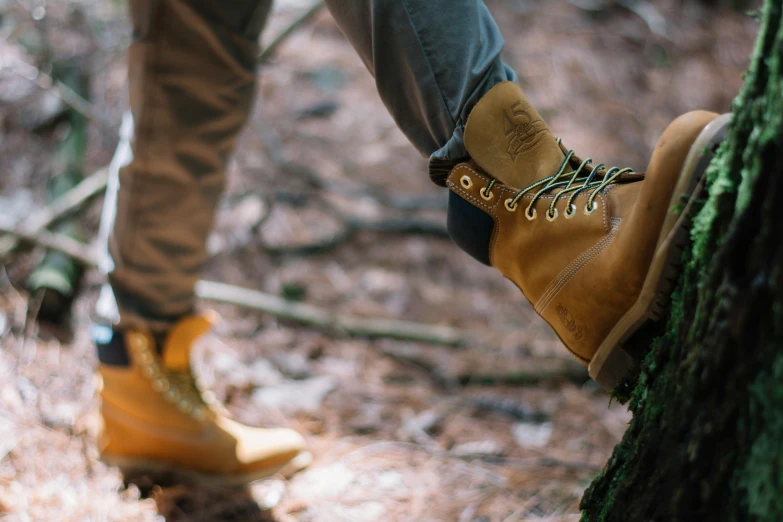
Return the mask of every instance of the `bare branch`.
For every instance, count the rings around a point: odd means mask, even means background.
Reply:
[[[312,305],[292,301],[266,293],[222,283],[206,281],[199,281],[196,286],[196,295],[204,299],[247,307],[320,328],[358,336],[391,338],[446,345],[459,345],[465,343],[466,333],[447,326],[432,325],[382,318],[366,318],[347,315],[340,315]]]
[[[273,40],[270,44],[261,51],[257,57],[257,62],[260,63],[267,61],[277,48],[281,44],[298,28],[314,17],[323,7],[325,3],[324,0],[317,0],[311,7],[296,19],[277,36]]]
[[[382,318],[366,318],[348,315],[339,315],[315,306],[288,300],[280,297],[254,290],[222,283],[202,280],[196,283],[196,295],[203,299],[243,306],[319,328],[354,335],[370,337],[379,337],[456,346],[464,343],[467,337],[465,332],[446,326],[425,324]],[[88,267],[98,267],[97,258],[89,246],[65,236],[42,230],[35,233],[26,232],[9,220],[0,216],[0,231],[11,234],[24,241],[62,252]]]
[[[56,96],[64,103],[87,118],[97,123],[105,129],[114,130],[114,125],[99,112],[92,103],[82,97],[72,89],[60,81],[55,79],[35,66],[22,62],[21,60],[15,59],[10,68],[11,71],[33,83],[40,88],[51,92]]]
[[[44,230],[52,224],[75,210],[105,189],[108,178],[108,168],[102,168],[81,182],[51,204],[45,207],[32,216],[23,226],[10,225],[8,221],[4,223],[9,227],[28,236],[35,235]],[[16,248],[19,243],[18,238],[21,234],[13,233],[13,237],[0,237],[0,259],[4,258]]]
[[[96,257],[88,245],[61,234],[57,234],[44,230],[39,230],[35,232],[26,231],[11,220],[3,216],[0,216],[0,231],[14,236],[19,240],[39,245],[49,249],[61,252],[88,267],[97,267]]]

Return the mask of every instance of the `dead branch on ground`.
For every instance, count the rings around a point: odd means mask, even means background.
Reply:
[[[256,62],[261,63],[267,61],[280,45],[298,28],[314,17],[324,6],[324,0],[317,0],[311,7],[293,21],[258,54]]]
[[[348,315],[340,315],[312,305],[292,301],[276,296],[258,291],[221,283],[201,280],[196,285],[196,295],[204,299],[238,305],[272,314],[279,317],[324,329],[367,337],[379,337],[447,345],[459,345],[465,343],[466,333],[447,326],[432,325],[382,318],[365,318]]]
[[[526,386],[537,385],[543,382],[559,380],[566,380],[580,385],[589,379],[586,368],[578,363],[566,360],[552,364],[538,364],[534,367],[526,369],[512,369],[505,372],[493,373],[468,373],[452,374],[445,371],[439,366],[422,355],[420,350],[408,347],[384,347],[380,349],[384,355],[396,361],[416,368],[422,371],[427,375],[437,384],[446,388],[458,386]]]
[[[353,335],[377,338],[388,338],[454,346],[463,344],[467,337],[464,332],[447,326],[432,325],[382,318],[365,318],[349,315],[340,315],[318,307],[285,299],[271,294],[227,284],[203,280],[196,283],[196,295],[202,299],[242,306],[318,328]],[[25,242],[31,243],[64,253],[88,267],[97,268],[98,264],[96,257],[89,246],[65,236],[42,230],[33,233],[25,231],[6,218],[0,217],[0,232],[8,233]]]
[[[76,186],[61,196],[55,201],[39,210],[24,224],[19,226],[8,221],[0,221],[12,236],[6,237],[0,237],[0,259],[4,258],[14,250],[19,245],[19,239],[34,236],[59,220],[75,211],[92,198],[102,193],[108,183],[108,167],[99,170],[82,181]],[[31,241],[46,246],[42,241],[33,240]],[[79,256],[72,256],[77,260]]]
[[[87,267],[97,267],[97,263],[96,258],[89,246],[81,242],[64,235],[54,233],[44,229],[33,231],[26,230],[9,219],[0,215],[0,232],[12,235],[18,240],[22,242],[34,244],[52,250],[62,252]]]
[[[12,63],[9,68],[12,72],[36,85],[40,89],[51,92],[64,103],[72,109],[100,125],[103,129],[115,132],[114,125],[100,112],[96,109],[94,105],[85,99],[72,89],[61,81],[54,78],[40,69],[17,58],[12,57]]]
[[[529,386],[552,380],[565,379],[578,384],[586,382],[589,378],[586,368],[578,364],[567,361],[561,364],[547,368],[538,367],[527,370],[515,370],[503,373],[475,373],[464,373],[456,376],[456,381],[463,386],[473,385],[486,386]]]

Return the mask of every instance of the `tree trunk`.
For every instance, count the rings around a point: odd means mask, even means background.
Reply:
[[[727,138],[707,172],[708,198],[695,217],[692,228],[693,243],[686,257],[666,334],[655,342],[631,398],[632,422],[601,475],[596,478],[582,499],[583,522],[612,521],[622,522],[783,521],[783,222],[781,211],[783,200],[783,25],[781,0],[767,0],[762,11],[762,26],[743,91],[734,102],[734,116]]]

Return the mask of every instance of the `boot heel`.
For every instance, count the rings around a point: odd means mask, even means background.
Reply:
[[[613,390],[619,383],[631,376],[638,367],[637,362],[623,349],[618,345],[614,350],[607,352],[606,355],[594,369],[595,357],[591,363],[589,369],[591,378],[597,382],[604,390],[609,391]]]

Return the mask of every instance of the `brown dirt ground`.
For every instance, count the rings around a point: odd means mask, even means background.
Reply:
[[[305,433],[316,459],[311,467],[288,481],[274,479],[239,490],[205,488],[173,476],[126,476],[96,460],[97,400],[94,391],[95,356],[87,332],[101,276],[89,272],[71,317],[72,340],[61,342],[29,320],[37,305],[20,288],[41,252],[27,252],[2,268],[0,281],[0,518],[16,521],[489,521],[578,520],[578,499],[622,435],[630,414],[572,368],[564,349],[515,288],[492,270],[477,264],[438,235],[362,232],[335,248],[300,257],[274,251],[328,237],[340,228],[327,208],[352,209],[362,220],[444,222],[443,192],[427,181],[426,165],[397,130],[377,96],[371,79],[325,11],[284,43],[273,62],[262,67],[258,102],[238,150],[212,242],[215,252],[204,277],[278,293],[301,293],[306,301],[341,312],[450,325],[472,331],[471,344],[459,349],[392,341],[371,341],[323,333],[231,306],[214,306],[224,319],[200,352],[198,371],[237,418],[252,424],[284,424]],[[642,169],[661,131],[678,114],[697,107],[725,112],[739,88],[757,26],[747,15],[675,0],[650,1],[665,18],[668,37],[656,36],[639,16],[611,2],[489,1],[507,40],[506,60],[518,71],[524,88],[556,134],[580,154]],[[37,58],[19,43],[40,34],[25,7],[33,2],[0,2],[20,29],[0,40],[0,176],[0,205],[29,200],[29,209],[43,205],[54,132],[30,132],[23,121],[41,94],[8,66],[12,55],[33,64]],[[90,31],[76,30],[71,7],[50,1],[46,18],[55,54],[90,52],[94,105],[114,129],[91,125],[88,165],[95,169],[109,162],[125,101],[124,46],[129,38],[122,2],[93,0],[73,3],[86,13]],[[253,363],[266,358],[288,378],[330,376],[336,385],[320,407],[294,413],[258,404],[252,399],[264,377]],[[239,203],[249,193],[276,200],[259,234],[235,229],[242,220]],[[476,377],[541,373],[554,366],[568,369],[563,376],[519,386],[479,386]],[[339,188],[327,191],[313,189],[291,172],[283,173],[271,161],[272,152],[304,165]],[[426,411],[440,418],[424,441],[404,429],[407,420]],[[266,35],[275,34],[307,1],[280,2]],[[380,192],[433,207],[416,210],[394,210],[368,195]],[[100,206],[97,202],[83,213],[84,226],[95,231]],[[448,386],[443,376],[474,375],[468,386]],[[327,117],[301,117],[318,106],[335,109]]]

